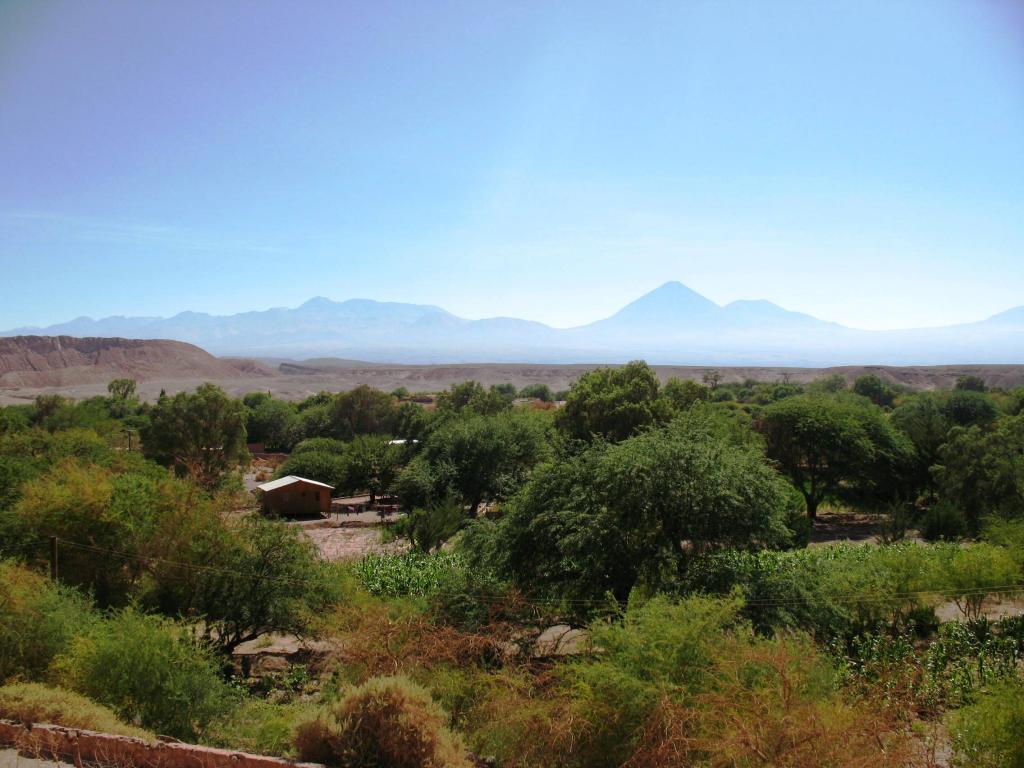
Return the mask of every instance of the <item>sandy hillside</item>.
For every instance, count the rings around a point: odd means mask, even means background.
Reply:
[[[135,378],[141,382],[187,380],[224,381],[243,377],[256,378],[275,374],[259,364],[248,361],[233,361],[217,358],[191,344],[166,340],[139,340],[115,338],[80,338],[65,336],[19,336],[0,338],[0,386],[5,390],[41,390],[73,388],[94,385],[104,387],[111,379],[122,377]]]

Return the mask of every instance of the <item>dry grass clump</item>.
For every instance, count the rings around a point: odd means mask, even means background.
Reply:
[[[19,683],[0,687],[0,718],[27,724],[49,724],[153,740],[153,734],[121,722],[111,710],[79,694],[59,688],[33,683]]]
[[[299,726],[294,737],[300,759],[343,768],[367,768],[374,766],[393,768],[471,768],[463,742],[448,729],[446,715],[426,690],[404,677],[372,678],[350,691],[336,704],[330,706],[318,717]]]
[[[800,643],[770,643],[735,648],[717,663],[717,679],[711,690],[683,701],[666,697],[653,709],[639,737],[637,747],[627,765],[631,768],[680,768],[697,764],[738,768],[769,765],[779,768],[810,768],[815,765],[836,768],[903,768],[920,764],[923,755],[904,731],[878,708],[848,703],[819,676],[822,671],[810,648]]]
[[[502,656],[502,640],[509,632],[508,627],[488,627],[476,632],[468,632],[448,625],[435,623],[429,616],[410,610],[403,611],[379,602],[368,602],[334,617],[334,625],[338,626],[341,650],[335,660],[342,665],[348,679],[355,682],[375,676],[405,673],[441,666],[463,666],[488,663]]]

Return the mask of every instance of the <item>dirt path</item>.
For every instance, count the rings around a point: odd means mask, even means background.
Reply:
[[[340,523],[323,523],[313,526],[303,526],[303,531],[316,545],[324,558],[330,561],[341,561],[359,559],[370,553],[399,553],[407,550],[408,546],[405,542],[397,541],[386,544],[381,541],[382,528],[378,525],[368,524],[361,521],[347,521]]]

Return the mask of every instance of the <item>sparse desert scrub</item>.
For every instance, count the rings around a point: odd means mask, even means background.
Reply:
[[[404,677],[372,678],[345,693],[337,703],[329,706],[316,718],[300,725],[295,736],[297,750],[301,759],[344,768],[365,768],[369,766],[387,766],[391,768],[467,768],[471,765],[462,741],[448,729],[447,716],[426,690]]]

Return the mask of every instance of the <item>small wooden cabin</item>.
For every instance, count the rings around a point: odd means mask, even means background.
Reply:
[[[264,510],[271,515],[286,517],[306,517],[318,515],[325,517],[330,515],[332,486],[313,480],[296,476],[288,476],[256,486],[261,493]]]

